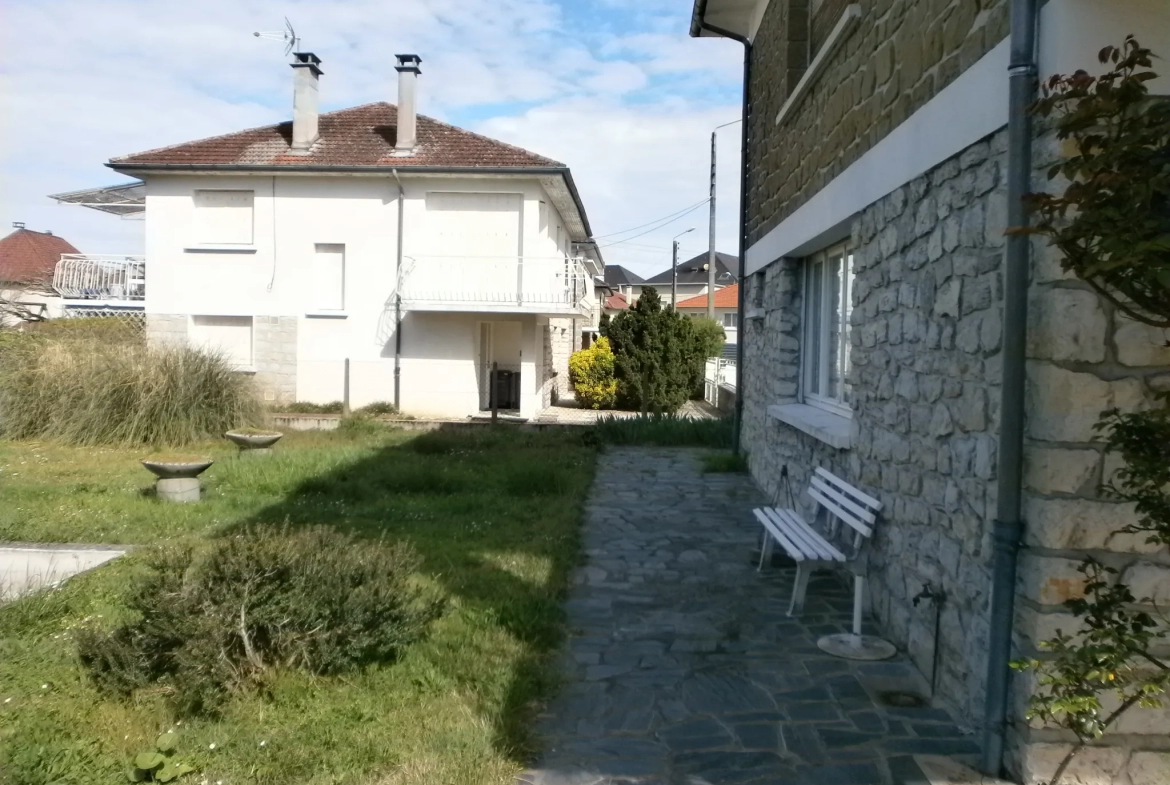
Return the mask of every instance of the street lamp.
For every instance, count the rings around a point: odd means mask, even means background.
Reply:
[[[694,231],[694,226],[676,235],[672,240],[672,309],[676,309],[677,305],[677,260],[679,244],[677,238]]]
[[[707,317],[715,319],[715,312],[714,297],[716,282],[716,152],[716,132],[720,129],[741,122],[741,118],[733,121],[716,126],[711,133],[711,149],[709,195],[709,232]]]

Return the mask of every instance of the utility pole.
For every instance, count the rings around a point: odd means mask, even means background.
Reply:
[[[671,297],[671,302],[672,308],[677,307],[677,260],[679,243],[675,239],[672,243],[672,274]]]
[[[708,270],[707,317],[713,319],[715,315],[716,257],[715,245],[716,241],[716,131],[713,130],[711,136],[711,148],[709,198],[709,237]]]

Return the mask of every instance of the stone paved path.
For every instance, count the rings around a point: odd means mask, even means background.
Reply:
[[[764,501],[746,474],[701,474],[700,452],[685,450],[614,449],[602,456],[583,531],[589,562],[579,570],[567,609],[571,631],[565,663],[569,683],[540,719],[545,754],[518,782],[533,785],[721,785],[735,783],[822,785],[886,785],[920,779],[910,756],[915,753],[968,755],[978,751],[972,737],[963,735],[947,713],[937,708],[889,708],[876,698],[884,690],[923,691],[922,677],[903,659],[864,664],[832,658],[815,647],[819,635],[847,630],[851,597],[847,587],[829,574],[813,577],[803,619],[785,617],[793,573],[787,568],[755,569],[756,530],[749,511]]]

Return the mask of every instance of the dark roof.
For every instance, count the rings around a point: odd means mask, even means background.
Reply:
[[[641,284],[644,280],[638,275],[620,265],[607,265],[605,268],[605,282],[612,286]]]
[[[708,280],[706,266],[708,262],[708,253],[704,252],[678,265],[677,280],[678,284],[705,284]],[[738,278],[740,266],[737,256],[716,252],[716,286],[725,286],[734,283]],[[672,271],[668,269],[648,279],[644,283],[654,285],[669,285],[672,281]]]
[[[64,253],[79,253],[78,249],[62,238],[52,234],[19,228],[0,240],[0,281],[19,283],[29,283],[51,280],[57,262]]]
[[[306,155],[290,155],[292,121],[175,145],[111,159],[109,166],[116,168],[153,165],[164,166],[352,166],[486,168],[567,168],[564,164],[517,147],[464,130],[422,115],[417,116],[418,144],[410,155],[395,155],[397,106],[379,102],[319,115],[319,138]]]

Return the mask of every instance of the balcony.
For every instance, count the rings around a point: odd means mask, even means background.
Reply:
[[[145,297],[145,257],[139,256],[79,254],[62,254],[60,261],[56,264],[52,284],[53,288],[63,299],[126,304],[143,301]]]
[[[438,311],[531,313],[552,316],[580,316],[588,313],[591,288],[589,275],[581,259],[566,257],[529,257],[416,256],[405,258],[400,289],[404,306],[411,310]]]

